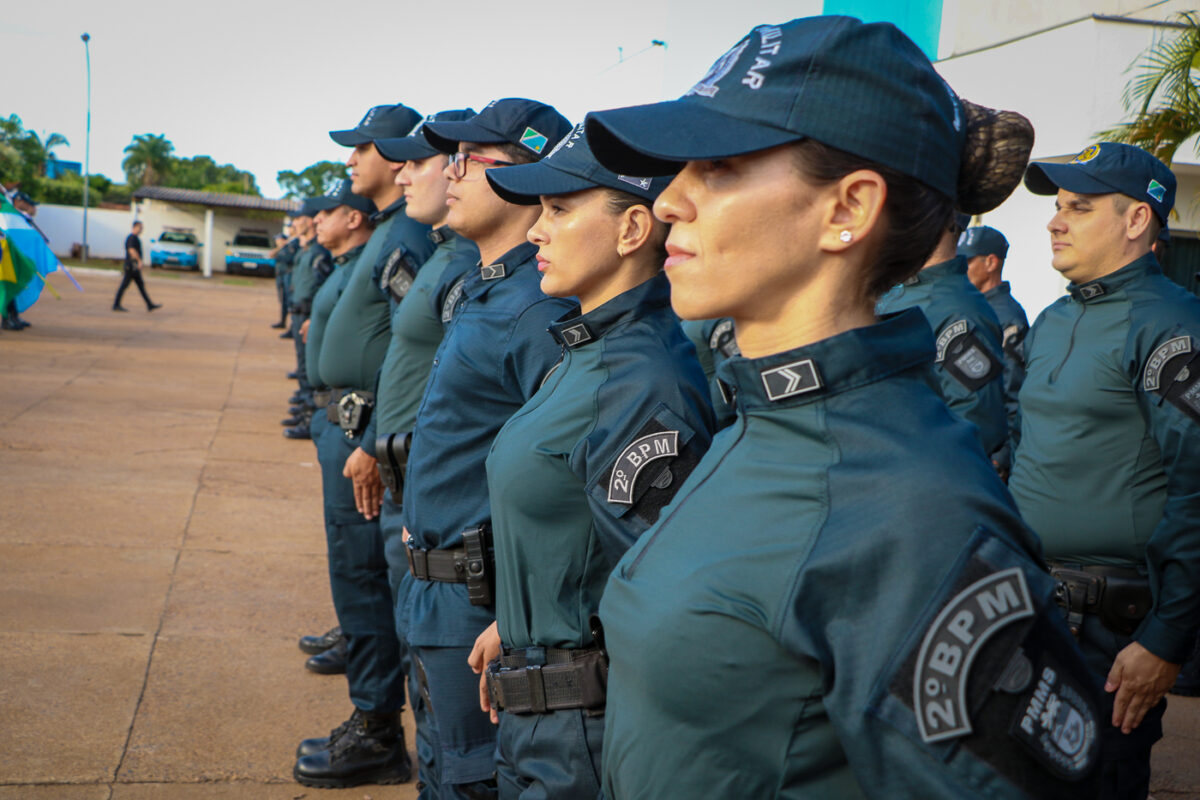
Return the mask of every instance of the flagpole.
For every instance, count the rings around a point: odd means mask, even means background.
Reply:
[[[87,120],[86,124],[83,202],[82,261],[86,265],[88,257],[88,217],[90,170],[90,143],[91,109],[90,104],[91,90],[89,34],[85,32],[80,37],[85,46],[85,53],[87,77]]]

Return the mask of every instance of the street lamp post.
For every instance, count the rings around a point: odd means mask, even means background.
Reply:
[[[90,138],[91,116],[90,99],[91,91],[89,34],[85,32],[80,36],[85,46],[85,54],[87,73],[87,116],[85,142],[85,159],[84,170],[83,203],[82,257],[83,263],[87,264],[88,252],[88,217],[90,170]]]

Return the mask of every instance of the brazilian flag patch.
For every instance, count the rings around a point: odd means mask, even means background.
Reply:
[[[520,143],[535,152],[540,154],[543,150],[548,142],[547,137],[539,132],[528,126],[520,138]]]

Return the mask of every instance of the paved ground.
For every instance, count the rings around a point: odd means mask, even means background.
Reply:
[[[51,278],[64,299],[45,298],[27,315],[34,328],[0,334],[0,793],[0,800],[197,800],[416,797],[412,785],[332,791],[306,789],[290,781],[292,753],[299,738],[322,734],[348,714],[344,679],[307,674],[294,639],[301,633],[324,631],[334,620],[326,581],[318,469],[311,443],[284,440],[278,424],[292,387],[282,378],[291,365],[291,346],[267,326],[276,311],[273,284],[259,280],[212,280],[155,272],[148,280],[151,294],[165,308],[147,315],[135,293],[126,296],[127,315],[108,311],[118,274],[79,274],[87,293],[79,294],[59,274]],[[1200,700],[1171,698],[1167,737],[1156,749],[1155,798],[1200,798]]]

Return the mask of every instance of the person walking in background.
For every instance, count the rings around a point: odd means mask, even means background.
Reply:
[[[152,302],[146,290],[141,273],[142,263],[142,246],[140,237],[143,227],[142,221],[135,220],[132,225],[132,229],[125,242],[125,258],[123,268],[123,277],[114,299],[112,310],[121,312],[128,311],[120,305],[122,297],[131,282],[136,283],[137,287],[146,303],[148,311],[152,311],[162,306]]]

